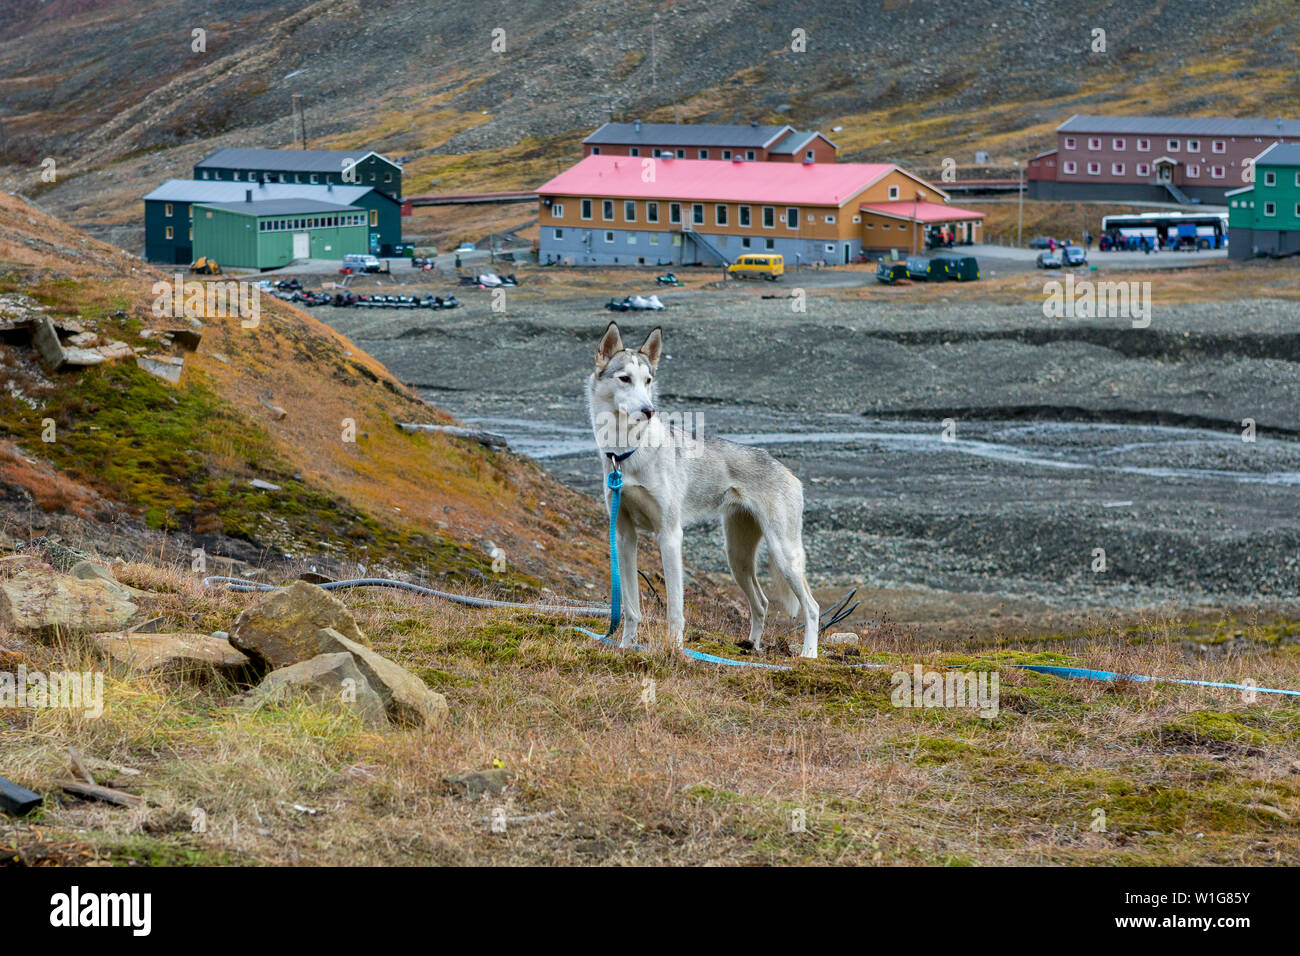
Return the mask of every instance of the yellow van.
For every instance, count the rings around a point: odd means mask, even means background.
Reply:
[[[728,267],[729,274],[736,278],[755,277],[761,277],[770,281],[774,281],[784,274],[783,256],[778,254],[748,254],[741,256]]]

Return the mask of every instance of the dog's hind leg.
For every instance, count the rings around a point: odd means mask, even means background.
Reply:
[[[639,599],[639,580],[637,572],[638,546],[636,529],[633,520],[624,512],[620,512],[616,525],[620,588],[623,605],[623,627],[621,646],[628,647],[636,643],[641,614]]]
[[[771,533],[765,534],[775,574],[774,579],[785,583],[793,594],[804,623],[804,638],[800,656],[813,658],[817,657],[818,634],[820,610],[805,579],[805,553],[801,540],[801,514],[796,511],[775,522]]]
[[[728,557],[734,578],[748,599],[751,615],[749,640],[756,651],[760,651],[768,603],[756,576],[756,561],[758,549],[762,539],[762,532],[758,523],[750,513],[738,509],[724,511],[723,527]]]

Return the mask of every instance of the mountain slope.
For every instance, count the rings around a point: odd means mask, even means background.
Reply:
[[[533,1],[424,4],[415,0],[277,0],[224,2],[217,10],[182,0],[98,6],[83,0],[55,0],[0,44],[0,92],[6,105],[6,187],[39,196],[49,209],[133,249],[138,245],[139,196],[168,176],[185,176],[195,160],[221,145],[292,145],[292,96],[301,94],[310,146],[345,148],[368,145],[407,160],[407,191],[534,185],[578,154],[582,136],[606,117],[781,122],[832,129],[845,159],[970,163],[977,148],[1005,163],[1046,145],[1055,126],[1073,111],[1274,115],[1300,100],[1300,81],[1293,67],[1300,40],[1293,4],[1282,0],[1217,0],[1195,4],[1158,0],[1138,8],[1112,0],[1083,0],[1075,4],[918,0],[852,6],[820,0],[794,8],[766,0],[658,4],[644,0],[577,3],[563,7]],[[41,183],[40,161],[56,159],[60,181]],[[206,29],[206,52],[191,51],[193,30]],[[1106,30],[1106,51],[1091,50],[1096,29]],[[806,33],[805,52],[790,49],[795,29]],[[504,51],[492,51],[494,30],[504,31]]]
[[[416,573],[487,576],[486,538],[503,547],[514,572],[509,583],[543,582],[571,592],[576,582],[600,580],[603,517],[596,502],[565,490],[527,460],[435,434],[409,435],[395,427],[400,421],[449,422],[450,418],[420,400],[359,348],[296,308],[265,296],[258,327],[245,330],[237,318],[205,317],[198,351],[181,353],[185,366],[178,385],[169,385],[128,361],[53,373],[14,332],[0,344],[0,437],[22,450],[6,470],[0,462],[0,480],[45,493],[45,509],[58,510],[97,495],[155,529],[186,532],[214,553],[293,559],[339,569],[356,563]],[[77,321],[88,333],[159,352],[159,331],[189,324],[155,314],[155,283],[172,278],[83,235],[10,196],[0,199],[0,293],[29,296],[56,319]],[[77,491],[50,498],[45,460]],[[84,503],[79,509],[93,517],[104,506]],[[272,491],[249,484],[257,478],[280,488]]]

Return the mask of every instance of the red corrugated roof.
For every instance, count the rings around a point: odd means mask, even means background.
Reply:
[[[760,203],[800,205],[840,205],[895,168],[891,164],[799,163],[753,161],[740,162],[601,155],[589,156],[537,189],[540,195]]]
[[[959,221],[985,218],[986,214],[949,205],[921,201],[914,204],[910,201],[901,201],[861,204],[861,210],[919,222],[936,222]]]

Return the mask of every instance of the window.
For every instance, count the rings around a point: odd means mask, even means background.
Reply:
[[[1168,152],[1178,152],[1180,149],[1180,140],[1176,139],[1168,139],[1166,146]]]
[[[663,154],[661,149],[655,148],[653,151],[653,157],[658,158]]]
[[[749,249],[751,245],[751,238],[747,236],[742,238],[741,242],[742,248]]]
[[[378,210],[369,210],[369,225],[376,228],[379,224],[378,219]]]
[[[1064,174],[1075,174],[1077,171],[1077,163],[1074,161],[1064,161],[1062,166]]]
[[[862,220],[861,215],[854,215],[851,221],[855,224],[860,224]]]
[[[602,200],[602,218],[606,221],[613,221],[615,217],[614,212],[614,200]]]
[[[630,147],[629,151],[629,155],[633,157],[639,157],[639,147]]]
[[[1226,142],[1221,140],[1216,140],[1211,142],[1211,149],[1213,153],[1219,153],[1221,154],[1226,152]]]
[[[899,197],[899,186],[890,186],[888,190],[888,198],[891,200],[897,200]]]
[[[1150,139],[1144,138],[1139,138],[1137,141],[1137,151],[1150,151],[1151,147],[1151,143]]]
[[[797,207],[787,207],[785,214],[785,220],[788,229],[797,229],[799,224],[799,211]]]
[[[770,206],[764,206],[762,210],[763,218],[763,228],[774,228],[775,218],[774,211],[774,207]]]
[[[1075,137],[1066,137],[1064,140],[1064,147],[1071,150],[1075,149],[1077,145]]]
[[[165,238],[168,240],[172,240],[174,237],[174,232],[173,227],[167,226],[165,229]]]
[[[1295,204],[1295,208],[1294,215],[1298,218],[1300,218],[1300,202]]]
[[[287,177],[285,173],[280,173],[278,178],[280,183],[287,183]]]
[[[1275,216],[1276,208],[1275,202],[1264,202],[1264,216]]]
[[[1100,175],[1101,170],[1100,163],[1096,162],[1089,162],[1087,165],[1087,173],[1090,175]]]
[[[1300,170],[1295,175],[1295,185],[1300,188]]]
[[[650,233],[648,241],[650,245],[659,245],[659,233]]]
[[[605,230],[604,233],[604,241],[607,243],[613,243],[615,235],[613,230]]]
[[[1126,140],[1123,138],[1114,138],[1112,141],[1112,147],[1114,151],[1124,151],[1126,147]]]
[[[1123,176],[1125,173],[1125,163],[1115,162],[1117,163],[1112,163],[1111,170],[1111,176]]]
[[[1101,138],[1089,138],[1088,143],[1088,150],[1101,150]]]
[[[675,224],[679,224],[682,222],[681,211],[681,205],[678,203],[670,203],[670,223]]]
[[[628,245],[636,244],[637,240],[636,233],[631,231],[625,233],[626,237],[626,241]]]
[[[593,212],[591,199],[583,199],[581,202],[581,219],[588,220],[592,219],[592,214]]]
[[[738,222],[741,227],[751,227],[751,207],[748,205],[740,205],[738,208]]]
[[[646,218],[649,223],[659,223],[659,204],[656,202],[647,202],[646,207]]]
[[[775,247],[775,241],[771,238],[766,238],[765,241],[765,249],[769,250],[773,250]]]
[[[676,151],[676,158],[680,158],[685,159],[685,148],[678,148]]]
[[[1217,179],[1221,179],[1225,177],[1225,167],[1221,166],[1211,166],[1211,177]]]
[[[1266,171],[1264,177],[1264,186],[1276,186],[1276,173],[1273,171]],[[170,215],[170,205],[168,208],[168,215]]]
[[[814,161],[815,155],[813,150],[807,150],[805,153],[805,159],[810,162]]]
[[[728,225],[728,207],[724,204],[715,204],[715,221],[717,226],[724,226]]]
[[[747,150],[745,155],[746,161],[755,161],[755,151],[751,150]]]
[[[835,215],[827,215],[824,217],[827,224],[834,224],[836,220]]]
[[[203,170],[201,174],[201,178],[205,180],[209,179],[209,175],[207,170]]]
[[[1138,176],[1150,176],[1150,165],[1146,163],[1138,163],[1136,166],[1136,172]]]
[[[692,205],[692,222],[696,225],[703,225],[705,221],[704,214],[704,204],[696,203]]]
[[[563,228],[555,228],[553,231],[553,235],[554,239],[559,240],[563,239]]]
[[[635,201],[624,201],[624,220],[627,222],[636,222],[636,205]]]
[[[165,217],[173,217],[173,203],[165,203]]]
[[[1188,178],[1200,178],[1201,166],[1194,164],[1188,164],[1186,167],[1186,174]]]
[[[552,218],[563,218],[564,214],[564,208],[562,203],[552,203],[551,210],[551,214]]]
[[[698,152],[698,159],[703,160],[709,160],[709,154],[707,149],[700,149]]]
[[[318,180],[317,174],[310,174],[310,183],[316,184]]]
[[[593,146],[591,152],[592,155],[599,155],[601,152],[601,148],[598,146]]]
[[[191,203],[186,205],[186,214],[188,218],[192,219],[193,215],[193,204]]]
[[[240,172],[236,170],[236,171],[233,172],[233,179],[237,181],[240,180]]]
[[[1187,151],[1194,153],[1200,151],[1200,145],[1199,140],[1189,139],[1187,142]]]
[[[188,230],[188,238],[191,242],[193,239],[193,230],[192,225]]]
[[[388,183],[392,183],[392,173],[386,173],[384,178],[384,182]]]
[[[732,160],[732,150],[722,150],[722,160]]]

